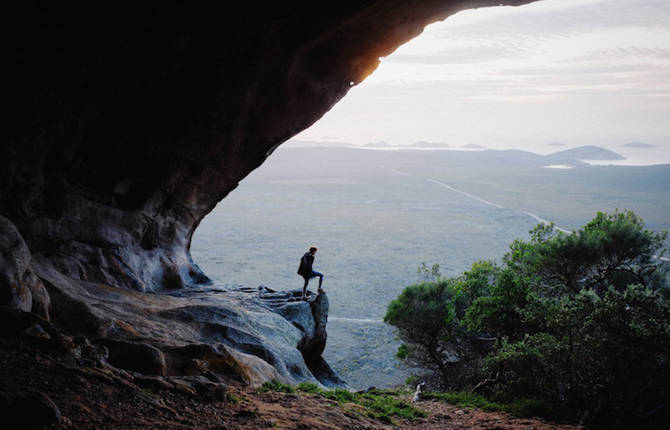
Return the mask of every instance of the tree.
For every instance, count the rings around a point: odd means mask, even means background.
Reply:
[[[419,283],[405,288],[398,298],[394,300],[389,304],[384,320],[387,323],[398,327],[398,334],[403,343],[397,356],[411,364],[438,374],[442,382],[448,381],[450,377],[449,369],[451,360],[451,354],[449,347],[451,340],[455,337],[458,327],[454,320],[454,311],[450,303],[453,293],[451,282],[445,281]],[[428,318],[417,316],[429,316]]]
[[[439,374],[445,387],[453,387],[426,348],[427,340],[420,335],[430,326],[433,334],[431,348],[447,369],[469,369],[468,376],[459,381],[485,394],[503,400],[532,397],[558,408],[562,416],[600,428],[621,428],[632,425],[652,428],[670,417],[666,399],[670,393],[670,309],[667,262],[662,259],[667,233],[656,233],[645,229],[642,220],[629,210],[610,214],[600,213],[582,228],[569,234],[556,231],[552,225],[539,225],[530,232],[530,240],[515,240],[499,266],[491,262],[478,262],[460,277],[408,287],[389,307],[385,321],[395,326],[404,342],[405,358]],[[490,348],[475,348],[478,339],[495,338]],[[420,302],[430,298],[431,304],[426,307]]]
[[[427,282],[435,282],[439,281],[442,277],[440,270],[440,264],[433,264],[429,269],[425,262],[422,262],[420,266],[417,269],[417,274],[420,280]]]
[[[667,232],[659,233],[644,229],[644,221],[631,211],[623,211],[609,215],[598,211],[595,218],[578,231],[568,234],[555,230],[552,225],[539,225],[531,231],[531,240],[527,242],[518,240],[511,245],[509,253],[504,257],[504,263],[518,275],[533,278],[546,295],[558,295],[566,293],[577,293],[582,289],[593,289],[601,295],[611,286],[621,290],[631,283],[639,284],[656,289],[662,288],[666,281],[667,265],[663,265],[659,259],[665,254],[664,243],[667,237]]]
[[[472,376],[472,370],[477,360],[490,345],[489,339],[482,339],[478,333],[467,330],[461,321],[473,299],[488,290],[488,284],[496,268],[489,262],[479,262],[474,264],[472,270],[457,278],[445,280],[438,276],[432,278],[434,282],[423,282],[409,286],[394,300],[388,306],[384,321],[396,327],[398,336],[403,341],[396,356],[412,367],[419,367],[436,376],[429,385],[441,388],[461,388]],[[433,265],[430,273],[439,273],[439,265]],[[418,272],[429,273],[424,262]]]

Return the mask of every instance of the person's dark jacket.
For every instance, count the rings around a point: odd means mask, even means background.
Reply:
[[[307,277],[311,275],[312,271],[312,267],[314,260],[314,256],[310,252],[306,252],[301,259],[299,268],[297,273],[303,277]]]

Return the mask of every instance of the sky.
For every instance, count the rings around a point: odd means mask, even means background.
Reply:
[[[512,148],[544,153],[582,145],[599,145],[639,160],[670,162],[670,0],[544,0],[520,7],[495,7],[464,11],[426,27],[423,33],[383,59],[375,72],[354,88],[325,116],[293,139],[360,144],[382,141],[401,146],[419,141],[442,142],[455,147],[473,143],[491,148]],[[632,148],[622,146],[631,142],[642,142],[655,148]]]

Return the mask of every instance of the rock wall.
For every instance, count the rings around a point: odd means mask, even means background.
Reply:
[[[208,283],[207,278],[192,260],[189,251],[192,234],[205,215],[280,144],[313,123],[378,66],[378,59],[421,32],[424,26],[465,8],[500,4],[519,5],[529,0],[385,0],[321,2],[299,7],[285,3],[247,2],[230,6],[228,2],[196,3],[171,0],[115,3],[21,1],[7,8],[3,57],[2,103],[3,141],[0,147],[0,246],[0,304],[36,313],[83,330],[65,313],[72,307],[87,313],[92,329],[116,314],[133,312],[96,303],[91,297],[116,289],[141,292],[169,292]],[[326,365],[310,353],[304,358],[327,374]],[[270,356],[260,358],[275,367]],[[105,285],[98,288],[85,288],[81,285]],[[323,346],[310,346],[314,352]]]
[[[180,1],[134,2],[125,5],[84,2],[20,2],[8,16],[12,38],[4,57],[3,103],[4,141],[0,154],[0,213],[15,224],[34,255],[45,255],[59,271],[73,277],[141,291],[173,289],[207,280],[191,259],[188,250],[192,234],[203,217],[282,142],[312,124],[377,67],[379,57],[389,54],[400,44],[418,35],[425,25],[469,6],[526,3],[521,0],[424,0],[416,1],[382,0],[376,1],[342,1],[296,9],[280,3],[249,2],[233,7],[221,2],[197,6]]]

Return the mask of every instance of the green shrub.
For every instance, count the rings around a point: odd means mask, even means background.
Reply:
[[[256,390],[259,392],[282,392],[291,394],[295,392],[294,388],[290,385],[274,380],[270,380],[272,381],[267,381],[263,383],[261,387]]]
[[[386,396],[392,396],[396,397],[402,395],[407,395],[412,394],[410,391],[401,389],[377,389],[375,388],[361,395],[365,396],[367,394],[371,395]]]
[[[367,408],[381,415],[391,416],[392,415],[412,420],[421,417],[427,416],[426,412],[418,409],[406,402],[398,399],[392,396],[384,395],[373,395],[368,393],[363,396],[361,404]]]
[[[237,404],[240,402],[240,398],[234,394],[230,393],[227,393],[225,397],[225,401],[228,403],[233,404]]]
[[[538,400],[527,399],[517,400],[507,403],[492,402],[480,395],[470,392],[435,393],[431,392],[422,394],[422,398],[442,401],[457,406],[475,408],[491,412],[506,412],[518,417],[529,417],[541,415],[545,416],[549,415],[549,409],[544,403]]]
[[[388,424],[392,424],[392,416],[405,418],[411,420],[421,417],[428,416],[426,412],[418,409],[406,402],[397,398],[401,395],[409,395],[409,391],[387,389],[381,390],[377,389],[371,390],[366,393],[358,393],[343,389],[328,390],[320,389],[316,383],[305,382],[298,384],[295,388],[289,385],[273,380],[264,383],[258,390],[260,392],[281,392],[291,394],[297,391],[308,393],[315,393],[327,399],[334,400],[340,405],[351,403],[357,404],[363,406],[366,410],[367,415]]]
[[[317,384],[309,382],[302,382],[295,387],[299,391],[310,393],[315,393],[319,391],[319,388]]]
[[[334,390],[322,391],[320,393],[323,397],[343,403],[351,402],[355,403],[359,395],[354,392],[344,389],[339,388]]]

